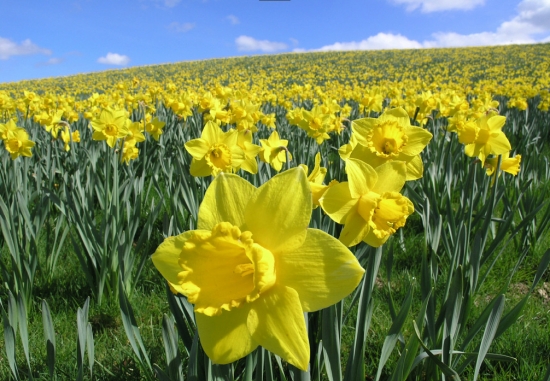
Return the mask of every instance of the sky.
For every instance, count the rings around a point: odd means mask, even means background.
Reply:
[[[62,76],[136,66],[227,57],[294,52],[389,49],[407,49],[514,44],[550,42],[550,0],[251,0],[33,0],[0,0],[0,83],[39,78]]]

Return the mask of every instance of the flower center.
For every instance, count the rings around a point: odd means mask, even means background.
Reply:
[[[7,148],[10,153],[14,153],[18,152],[21,146],[22,146],[22,142],[20,140],[16,139],[9,139],[7,142]]]
[[[105,126],[104,130],[104,134],[108,136],[117,137],[118,133],[118,128],[116,124],[111,123],[107,123]]]
[[[400,152],[406,144],[408,139],[407,135],[403,132],[403,127],[394,121],[387,121],[378,125],[372,130],[369,145],[370,150],[378,156],[385,158],[394,158],[398,156]]]
[[[381,239],[387,237],[396,232],[397,229],[404,226],[408,216],[414,212],[414,207],[409,199],[397,192],[388,192],[383,194],[379,200],[372,216],[372,220],[370,223],[371,228],[376,236]]]
[[[224,171],[231,171],[231,166],[232,162],[231,153],[230,149],[224,144],[214,144],[207,153],[206,158],[207,163],[215,172]]]
[[[190,303],[195,304],[195,311],[210,316],[218,315],[224,310],[230,310],[239,306],[243,303],[252,302],[274,285],[276,280],[274,256],[270,251],[255,243],[249,231],[241,232],[239,228],[227,222],[222,222],[214,227],[212,231],[202,230],[197,230],[190,232],[191,236],[185,243],[179,258],[179,264],[182,269],[178,276],[182,288]]]

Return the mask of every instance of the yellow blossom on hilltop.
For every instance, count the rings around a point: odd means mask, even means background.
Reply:
[[[363,241],[373,247],[378,247],[385,243],[389,237],[405,224],[407,217],[414,212],[414,207],[410,200],[399,193],[405,183],[406,171],[404,162],[388,162],[374,169],[366,163],[356,159],[349,159],[346,163],[346,169],[348,176],[348,182],[342,182],[330,187],[320,200],[321,207],[336,223],[345,224],[339,238],[346,246],[353,246]]]
[[[314,209],[319,206],[319,200],[323,195],[328,188],[335,184],[339,181],[334,180],[328,185],[323,185],[323,182],[327,173],[327,169],[324,167],[320,167],[321,156],[319,152],[315,156],[315,164],[313,169],[309,175],[308,179],[312,192],[312,197]],[[298,165],[303,168],[307,176],[309,172],[308,166],[304,164]]]
[[[287,154],[289,160],[292,160],[292,156],[287,147],[288,143],[288,140],[280,139],[277,131],[273,131],[268,139],[260,139],[260,143],[262,147],[260,154],[260,159],[264,162],[269,164],[278,172],[282,169],[282,164],[287,162]]]
[[[65,126],[64,130],[61,131],[61,136],[62,140],[64,143],[64,147],[65,151],[69,151],[70,149],[70,143],[72,139],[73,143],[75,143],[81,142],[80,141],[80,132],[77,130],[71,133],[69,127]]]
[[[502,158],[500,168],[500,170],[511,174],[515,176],[520,172],[521,155],[518,154],[511,158],[509,156],[510,152],[505,152],[507,153],[501,154]],[[485,160],[486,175],[490,176],[493,175],[496,169],[498,162],[498,157],[494,157]]]
[[[339,150],[340,156],[345,160],[352,158],[360,159],[375,168],[387,162],[396,161],[402,161],[406,163],[406,181],[420,179],[423,174],[423,165],[420,154],[432,138],[432,133],[422,128],[410,125],[409,114],[402,108],[388,109],[377,118],[365,118],[354,120],[352,124],[352,138],[349,144],[343,145]]]
[[[274,177],[257,189],[239,176],[223,173],[217,176],[207,190],[198,215],[198,229],[167,238],[152,256],[153,263],[170,284],[171,289],[186,296],[188,301],[194,305],[195,319],[201,344],[205,352],[214,363],[227,364],[244,357],[261,346],[302,370],[306,370],[310,359],[308,336],[303,313],[326,308],[350,294],[360,282],[364,272],[354,255],[337,240],[320,230],[308,228],[311,215],[311,194],[303,169],[294,168]]]
[[[12,159],[16,159],[17,157],[22,156],[31,157],[32,155],[31,148],[34,147],[35,143],[29,139],[29,135],[25,129],[17,127],[15,130],[10,130],[7,135],[7,137],[4,141],[5,147],[8,152],[9,152]]]
[[[3,141],[7,140],[10,133],[15,131],[19,128],[14,121],[10,119],[4,124],[0,124],[0,137]]]
[[[238,131],[232,129],[226,132],[222,131],[217,124],[212,121],[208,121],[205,126],[200,138],[191,140],[185,143],[185,148],[193,158],[190,170],[191,175],[198,177],[202,177],[212,175],[216,176],[219,172],[232,172],[238,170],[245,159],[244,151],[238,145]]]
[[[457,130],[459,142],[466,145],[464,151],[467,156],[474,157],[478,157],[483,166],[488,155],[500,155],[510,151],[511,147],[510,143],[502,130],[506,120],[506,117],[498,115],[486,115],[474,121],[470,121],[464,124],[461,128]]]
[[[92,137],[93,140],[105,140],[111,149],[115,146],[117,139],[124,138],[129,134],[128,126],[131,122],[128,118],[125,110],[117,110],[109,108],[104,108],[99,117],[92,120],[91,124],[94,131]]]
[[[158,141],[160,139],[160,135],[164,132],[162,130],[166,123],[164,122],[159,121],[157,117],[156,117],[151,121],[146,123],[145,130],[152,136],[154,140]]]

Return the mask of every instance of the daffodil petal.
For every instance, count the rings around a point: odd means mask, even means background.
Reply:
[[[406,181],[410,181],[415,180],[422,178],[424,169],[422,160],[420,156],[421,155],[416,155],[411,160],[406,163]]]
[[[369,230],[369,226],[368,222],[363,219],[356,211],[352,211],[348,216],[345,222],[344,227],[340,234],[339,239],[343,244],[349,247],[356,245],[361,242]]]
[[[368,164],[358,159],[350,158],[346,163],[346,170],[348,178],[351,197],[358,198],[365,194],[367,194],[371,188],[375,185],[378,179],[378,176],[374,169]]]
[[[308,229],[306,239],[300,248],[291,252],[280,253],[278,257],[278,269],[277,276],[279,282],[297,291],[304,311],[316,311],[334,304],[348,295],[357,287],[363,275],[364,271],[352,253],[342,243],[326,233],[317,229]]]
[[[388,162],[376,168],[375,170],[378,176],[378,181],[372,189],[372,191],[381,194],[388,192],[400,192],[406,181],[406,166],[405,162],[399,161],[391,161],[393,162]]]
[[[210,230],[216,225],[221,222],[229,222],[234,225],[243,228],[245,222],[244,211],[248,202],[256,190],[254,186],[247,181],[236,175],[221,172],[214,180],[208,188],[200,207],[198,217],[198,229],[203,229]]]
[[[407,144],[402,148],[402,153],[406,155],[413,156],[418,155],[426,146],[429,143],[433,136],[430,132],[423,128],[413,126],[405,128],[405,133],[408,138]]]
[[[351,196],[348,182],[341,182],[330,187],[319,201],[322,208],[329,216],[333,220],[338,223],[343,224],[350,210],[357,204],[357,200]]]
[[[179,264],[179,260],[184,244],[192,234],[192,232],[186,232],[179,235],[166,238],[159,246],[151,258],[156,268],[161,274],[172,286],[179,293],[183,294],[183,291],[179,284],[178,274],[183,270]]]
[[[199,160],[203,158],[207,153],[209,149],[209,146],[207,142],[203,139],[199,138],[200,139],[194,139],[189,141],[184,144],[185,148],[193,158]]]
[[[207,355],[214,363],[221,364],[227,364],[235,361],[251,353],[259,344],[252,337],[247,326],[247,318],[252,304],[246,303],[242,306],[229,311],[223,311],[221,315],[209,316],[199,313],[195,313],[195,319],[197,326],[202,347]]]
[[[385,236],[382,238],[380,238],[375,234],[373,229],[371,229],[364,238],[363,241],[364,242],[370,246],[375,248],[379,247],[385,243],[389,238],[391,236]]]
[[[247,230],[252,232],[254,241],[274,253],[281,247],[286,245],[285,240],[291,240],[293,236],[303,233],[308,226],[311,217],[312,201],[312,195],[303,169],[296,167],[275,176],[256,190],[249,202],[244,212]]]
[[[489,129],[494,132],[496,130],[500,131],[504,125],[506,121],[506,117],[504,116],[499,115],[495,115],[489,118],[488,118],[486,122]]]
[[[266,349],[279,356],[286,361],[302,370],[307,370],[310,354],[309,345],[305,321],[298,293],[290,287],[276,285],[255,302],[251,304],[251,308],[247,322],[248,329],[253,339]]]
[[[202,132],[201,137],[203,139],[207,142],[209,146],[213,145],[220,142],[223,138],[223,131],[219,128],[217,124],[212,121],[208,121],[205,126]]]
[[[491,153],[498,155],[503,154],[511,150],[511,146],[509,141],[504,133],[500,132],[498,133],[494,133],[491,137],[490,143],[491,149]],[[492,119],[495,117],[491,118]]]
[[[190,173],[192,176],[199,177],[203,177],[208,176],[212,174],[212,169],[207,163],[206,159],[202,158],[204,159],[199,160],[193,159],[191,163],[190,169]]]

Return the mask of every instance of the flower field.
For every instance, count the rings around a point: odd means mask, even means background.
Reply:
[[[550,44],[500,47],[292,54],[198,61],[0,84],[0,312],[0,379],[139,380],[436,380],[447,379],[550,380],[550,180]]]

